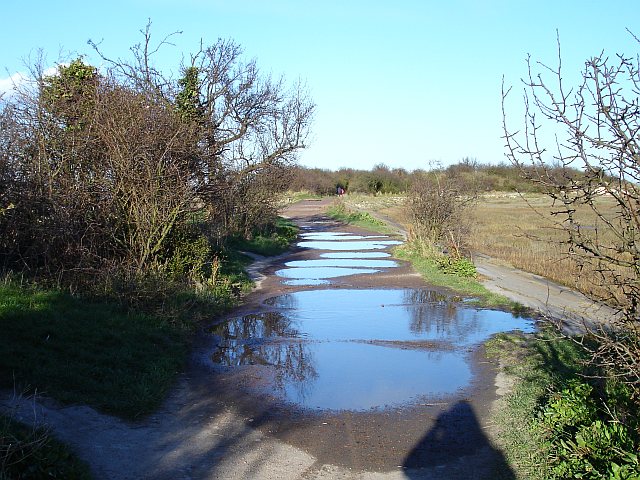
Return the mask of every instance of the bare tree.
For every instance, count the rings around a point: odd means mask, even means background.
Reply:
[[[197,72],[197,106],[194,110],[200,112],[199,122],[203,133],[202,143],[203,149],[197,176],[199,193],[216,212],[220,213],[219,206],[226,205],[227,224],[244,219],[248,221],[237,225],[244,234],[254,226],[249,220],[274,216],[276,208],[276,193],[282,190],[283,169],[291,166],[298,151],[306,146],[314,110],[314,105],[301,82],[287,88],[283,78],[277,80],[261,75],[255,61],[243,61],[241,48],[230,40],[218,40],[213,46],[202,48],[191,60],[191,64],[184,72]]]
[[[243,233],[259,225],[239,224],[238,219],[272,218],[276,215],[277,195],[283,183],[274,177],[269,180],[256,178],[274,174],[280,175],[283,169],[292,165],[299,150],[305,148],[315,107],[301,81],[289,86],[282,77],[275,80],[261,73],[255,60],[244,61],[241,47],[233,41],[220,39],[211,46],[201,46],[198,52],[190,57],[190,62],[182,67],[183,76],[176,83],[166,78],[153,64],[153,57],[160,48],[170,44],[172,36],[180,32],[168,35],[156,44],[152,44],[150,22],[142,32],[144,40],[132,49],[134,56],[133,61],[108,58],[95,42],[89,42],[110,67],[111,76],[138,91],[145,91],[164,98],[176,106],[183,119],[199,127],[198,154],[193,157],[191,181],[212,217],[219,220],[212,231],[225,232],[229,226],[238,225]],[[263,200],[270,198],[270,202],[245,203],[242,197],[249,187],[262,189],[260,196]],[[252,207],[256,209],[248,215],[238,214]]]
[[[609,325],[592,328],[590,332],[598,338],[597,346],[589,348],[593,361],[634,388],[636,398],[640,397],[640,333],[638,319],[640,259],[640,188],[638,183],[640,179],[640,83],[639,58],[620,55],[608,58],[604,53],[586,60],[580,84],[568,89],[564,82],[559,40],[558,42],[558,64],[554,67],[528,60],[528,77],[524,82],[525,125],[523,130],[515,131],[507,125],[506,102],[511,89],[503,88],[503,123],[508,158],[534,181],[539,183],[554,201],[555,226],[565,233],[566,252],[601,289],[600,299],[617,309],[620,314],[611,318]],[[556,135],[550,146],[542,134],[545,127],[550,127]],[[575,175],[575,168],[581,169],[581,175]]]

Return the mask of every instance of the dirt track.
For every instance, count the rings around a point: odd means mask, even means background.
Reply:
[[[360,413],[310,413],[284,405],[267,392],[255,394],[259,378],[251,368],[228,374],[212,371],[208,359],[211,351],[210,338],[203,331],[190,365],[160,411],[139,422],[129,423],[82,406],[63,407],[47,399],[39,402],[5,397],[3,403],[18,417],[46,422],[60,439],[72,446],[91,466],[97,479],[298,479],[348,478],[353,479],[470,479],[493,478],[496,468],[505,468],[501,454],[493,447],[487,432],[486,418],[496,395],[494,366],[483,359],[481,349],[473,354],[475,380],[472,386],[456,395],[426,404],[400,409]],[[305,258],[305,251],[295,250],[286,256],[256,264],[252,272],[263,271],[260,286],[237,313],[255,311],[265,298],[296,289],[283,284],[271,274],[284,260]],[[334,283],[333,288],[410,287],[424,286],[423,280],[405,265],[385,275],[347,277]],[[285,212],[298,223],[319,217],[325,202],[303,202]],[[489,267],[480,265],[481,271],[500,289],[501,276]],[[330,225],[342,231],[358,230]]]

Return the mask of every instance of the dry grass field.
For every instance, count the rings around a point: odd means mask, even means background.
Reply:
[[[560,205],[554,205],[549,197],[539,194],[521,195],[509,193],[494,193],[483,195],[472,213],[473,217],[474,230],[469,240],[472,251],[481,252],[504,261],[520,269],[540,275],[588,294],[593,294],[606,297],[611,293],[598,286],[600,281],[593,265],[582,261],[583,267],[579,267],[579,256],[569,255],[568,234],[564,225],[559,223],[564,217],[560,215],[553,216],[552,212],[562,210]],[[611,244],[615,241],[607,228],[600,228],[602,223],[589,207],[578,208],[575,216],[580,220],[583,233],[592,237],[602,244]],[[603,197],[598,200],[599,208],[611,219],[615,217],[613,200]]]
[[[603,295],[607,293],[596,286],[594,280],[596,274],[592,267],[586,266],[580,270],[575,260],[568,256],[567,234],[557,223],[560,219],[550,213],[555,209],[550,198],[541,194],[529,194],[521,196],[515,193],[496,192],[482,195],[472,213],[473,234],[468,238],[471,251],[483,253],[512,265],[517,268],[537,274],[586,293]],[[405,197],[396,195],[390,196],[347,195],[344,200],[348,209],[377,212],[389,216],[400,223],[406,223],[403,206]],[[593,212],[585,208],[578,212],[583,225],[587,230],[592,229],[596,233],[597,220]],[[605,210],[613,203],[604,197],[600,201]],[[600,241],[612,240],[605,237],[600,228],[598,232]]]
[[[586,279],[580,278],[575,264],[568,258],[566,245],[561,242],[566,241],[566,233],[554,224],[556,220],[551,216],[552,204],[550,199],[542,195],[534,195],[522,196],[510,193],[495,193],[482,196],[473,212],[473,233],[468,240],[471,250],[483,253],[504,261],[520,269],[535,273],[567,285],[583,290],[586,285],[580,285]]]

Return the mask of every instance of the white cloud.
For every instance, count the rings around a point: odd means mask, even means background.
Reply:
[[[16,86],[18,86],[22,83],[27,80],[27,75],[21,72],[17,72],[8,77],[0,78],[0,96],[4,94],[10,95],[14,90]]]
[[[43,75],[44,77],[57,75],[59,72],[59,66],[65,66],[63,67],[69,66],[69,63],[62,63],[58,66],[49,67],[43,71]]]
[[[23,72],[17,72],[7,77],[0,78],[0,97],[4,96],[7,97],[13,94],[18,86],[29,81],[29,76]],[[53,66],[43,70],[43,76],[53,76],[59,73],[58,66]],[[68,64],[63,63],[62,65],[67,66]]]

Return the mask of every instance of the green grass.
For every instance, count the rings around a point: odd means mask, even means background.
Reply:
[[[465,296],[473,297],[478,304],[488,307],[505,308],[517,313],[527,313],[527,310],[521,305],[501,295],[489,291],[482,284],[472,277],[465,277],[454,274],[445,273],[440,267],[436,258],[425,256],[420,250],[416,248],[409,242],[394,249],[394,255],[398,258],[407,260],[411,262],[415,270],[423,276],[427,282],[435,286],[445,287]]]
[[[272,256],[280,254],[286,251],[289,247],[292,241],[296,238],[298,231],[298,227],[289,220],[279,217],[272,231],[255,233],[251,239],[247,239],[236,237],[229,241],[229,245],[232,249],[254,253],[265,256]]]
[[[217,274],[211,276],[216,281],[190,287],[184,282],[154,273],[132,279],[117,280],[92,293],[93,297],[75,297],[63,292],[13,280],[8,275],[0,286],[0,388],[12,388],[53,398],[65,404],[85,404],[103,412],[129,419],[139,418],[156,410],[186,363],[192,333],[200,320],[209,319],[236,305],[244,293],[249,292],[253,284],[244,269],[253,261],[239,249],[271,256],[285,251],[297,234],[298,228],[288,220],[279,219],[272,231],[256,235],[249,241],[230,242],[218,252],[209,252],[220,259],[214,262]],[[47,440],[36,444],[24,436],[27,427],[0,416],[0,468],[9,453],[8,445],[22,445],[12,458],[22,458],[24,451],[29,453],[11,470],[0,470],[0,478],[89,478],[83,467],[60,445],[41,432],[36,435]]]
[[[498,409],[494,412],[493,423],[497,425],[498,433],[496,439],[509,464],[519,479],[544,480],[550,477],[549,445],[544,430],[540,428],[537,419],[541,411],[541,406],[552,385],[561,385],[580,372],[581,362],[584,358],[579,348],[570,340],[559,338],[551,332],[543,331],[536,337],[526,337],[520,334],[498,334],[485,344],[488,356],[500,358],[506,373],[516,380],[511,392],[500,400]]]
[[[327,209],[326,214],[330,217],[341,222],[368,230],[380,233],[390,233],[391,229],[382,221],[375,218],[368,212],[356,212],[348,210],[343,203],[336,203]]]
[[[615,378],[603,379],[595,368],[587,363],[588,357],[582,347],[570,339],[558,337],[555,331],[544,329],[534,337],[511,334],[501,334],[486,342],[487,355],[499,358],[502,367],[515,381],[510,393],[500,399],[491,421],[497,428],[495,438],[517,478],[537,480],[575,478],[601,479],[605,478],[618,480],[640,478],[640,468],[637,457],[639,442],[637,403]],[[623,435],[614,434],[625,431]]]
[[[240,247],[266,255],[279,253],[286,249],[297,233],[297,226],[281,218],[270,234],[257,235],[249,242],[227,246],[220,254],[221,260],[215,282],[198,289],[190,289],[152,275],[140,279],[132,286],[119,286],[134,300],[115,302],[107,291],[101,301],[72,296],[63,292],[5,280],[0,289],[0,386],[36,391],[65,403],[87,404],[101,411],[132,419],[148,414],[158,407],[186,361],[191,333],[200,319],[212,317],[236,305],[253,284],[244,270],[252,260],[238,251]]]
[[[89,480],[91,476],[88,466],[79,460],[70,452],[68,448],[51,437],[47,431],[41,428],[35,429],[15,421],[4,415],[0,415],[0,479],[5,480],[38,479]]]
[[[516,479],[542,480],[546,478],[549,469],[546,444],[541,431],[535,427],[534,419],[541,399],[545,394],[552,378],[546,370],[540,368],[539,359],[531,355],[532,350],[528,343],[530,341],[519,335],[507,334],[498,334],[484,345],[489,355],[501,357],[501,362],[509,375],[515,377],[515,385],[510,393],[499,400],[491,419],[497,431],[494,438],[513,472]]]
[[[50,396],[62,402],[87,404],[104,412],[116,414],[126,418],[135,418],[149,413],[158,407],[185,362],[189,337],[185,331],[149,315],[126,313],[112,305],[82,300],[61,292],[5,282],[0,288],[0,384],[4,387],[16,387]]]
[[[311,192],[306,190],[301,190],[303,191],[291,192],[292,191],[286,192],[283,196],[283,202],[285,205],[295,203],[304,200],[318,200],[322,198],[322,196]]]

